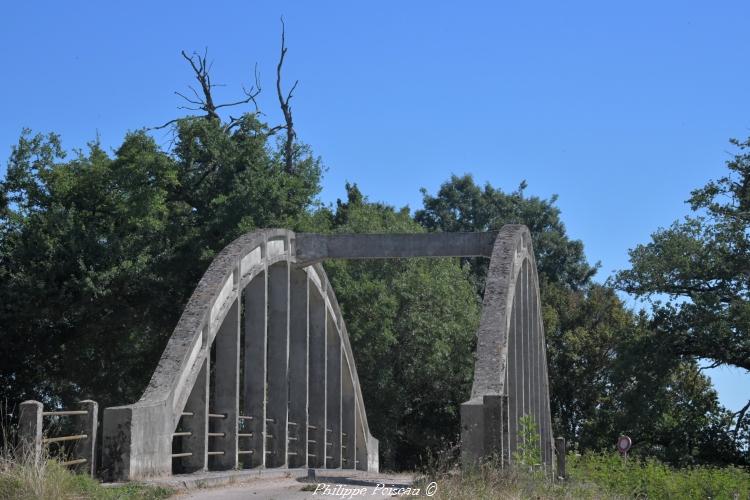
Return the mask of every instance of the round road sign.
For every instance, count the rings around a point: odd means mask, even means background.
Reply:
[[[627,436],[623,436],[618,437],[617,444],[617,448],[620,453],[626,453],[630,448],[632,444],[632,439]]]

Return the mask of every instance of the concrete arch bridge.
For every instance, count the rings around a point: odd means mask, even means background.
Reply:
[[[552,471],[554,454],[550,420],[547,366],[536,267],[528,228],[510,225],[495,233],[371,234],[322,235],[302,234],[280,229],[261,230],[239,237],[216,256],[192,295],[139,402],[104,409],[102,465],[113,480],[134,480],[186,472],[248,468],[339,468],[378,471],[378,441],[371,435],[347,329],[333,290],[321,264],[326,259],[481,256],[491,258],[477,342],[475,373],[471,397],[461,408],[462,458],[467,464],[494,454],[511,463],[519,446],[519,419],[530,414],[538,426],[542,466]]]

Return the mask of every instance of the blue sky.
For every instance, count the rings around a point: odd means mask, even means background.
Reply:
[[[209,49],[214,82],[228,84],[216,92],[219,99],[239,97],[241,84],[252,83],[252,67],[257,61],[264,89],[260,102],[272,123],[281,121],[273,91],[275,65],[278,57],[281,14],[286,18],[288,53],[285,69],[286,81],[301,80],[292,105],[297,131],[327,165],[321,198],[328,203],[344,195],[344,182],[356,182],[371,199],[416,209],[421,205],[420,186],[433,193],[452,174],[472,173],[477,181],[513,191],[525,178],[528,194],[546,197],[556,193],[570,236],[583,240],[590,261],[601,261],[600,281],[627,265],[627,249],[647,241],[651,232],[687,214],[689,191],[722,174],[733,150],[727,139],[750,137],[748,2],[417,2],[77,2],[29,2],[7,3],[0,11],[0,52],[4,69],[0,84],[0,153],[5,161],[22,127],[61,133],[66,148],[82,147],[98,133],[104,146],[116,147],[128,130],[157,125],[180,115],[181,101],[172,91],[185,91],[193,76],[178,52]],[[735,410],[747,400],[750,378],[737,370],[721,369],[710,371],[724,403]],[[155,135],[166,145],[168,134]]]

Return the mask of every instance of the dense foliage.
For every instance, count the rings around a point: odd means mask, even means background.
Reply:
[[[631,269],[623,270],[616,275],[614,285],[634,295],[651,299],[654,312],[654,323],[673,353],[687,357],[709,359],[716,365],[730,365],[750,371],[750,139],[744,142],[731,141],[739,150],[727,164],[729,172],[723,177],[693,191],[688,201],[695,214],[655,232],[648,243],[630,250]]]
[[[538,268],[548,356],[553,425],[557,435],[565,436],[575,448],[596,450],[612,448],[615,437],[622,433],[637,436],[633,452],[681,464],[748,460],[741,457],[742,443],[735,443],[731,434],[732,415],[719,405],[716,393],[692,361],[682,360],[656,335],[650,319],[627,310],[612,288],[592,282],[597,267],[587,264],[582,243],[568,237],[554,198],[548,200],[524,196],[525,183],[515,192],[505,193],[488,185],[480,189],[470,176],[452,176],[433,197],[424,191],[424,209],[416,212],[415,219],[432,231],[483,231],[500,229],[505,224],[525,224],[531,231]],[[472,262],[472,277],[481,290],[486,272],[486,262]]]
[[[490,231],[509,223],[526,224],[531,230],[539,271],[555,430],[579,450],[611,449],[616,436],[623,432],[635,437],[634,453],[679,464],[747,462],[747,425],[719,405],[716,393],[696,365],[696,356],[748,368],[748,280],[750,157],[743,153],[730,162],[731,175],[694,192],[690,203],[704,214],[655,233],[653,242],[632,251],[633,269],[618,274],[616,285],[637,295],[667,294],[668,303],[655,302],[653,317],[627,310],[612,287],[592,281],[598,266],[587,262],[582,242],[569,238],[554,199],[525,196],[525,184],[509,194],[489,185],[478,187],[470,176],[452,177],[433,195],[423,191],[424,206],[415,213],[370,201],[354,186],[347,186],[347,199],[327,208],[319,205],[321,165],[304,145],[295,144],[290,162],[285,145],[272,143],[272,130],[253,113],[225,122],[216,116],[184,118],[175,122],[173,145],[164,150],[144,131],[131,132],[111,155],[95,142],[68,158],[58,136],[23,133],[11,154],[5,178],[0,183],[0,398],[15,403],[32,397],[50,404],[89,397],[106,406],[134,401],[140,395],[192,290],[216,252],[242,233],[266,226],[330,233],[350,232]],[[325,264],[347,322],[373,435],[380,439],[382,465],[391,468],[409,467],[458,442],[460,403],[468,398],[473,372],[473,353],[487,262],[479,259],[401,259],[386,261],[333,261]]]
[[[164,152],[144,131],[129,134],[111,158],[96,142],[67,161],[58,136],[24,133],[12,152],[5,178],[0,185],[0,283],[2,339],[0,346],[0,398],[15,402],[32,397],[44,401],[92,397],[105,406],[135,400],[146,383],[186,301],[214,254],[237,236],[258,227],[290,227],[310,207],[319,189],[320,167],[309,155],[300,159],[294,172],[287,174],[279,157],[270,146],[263,125],[250,113],[231,131],[217,120],[185,119],[177,124],[174,150]]]
[[[462,268],[457,259],[397,259],[374,261],[334,261],[326,263],[326,268],[346,318],[366,405],[371,432],[380,439],[381,465],[387,468],[413,466],[428,449],[442,449],[456,442],[459,425],[459,404],[468,399],[472,380],[474,339],[479,317],[479,302],[469,277],[467,268]],[[424,232],[410,217],[408,210],[397,211],[386,205],[368,202],[355,186],[347,186],[348,198],[346,202],[339,201],[335,210],[326,210],[327,232]]]

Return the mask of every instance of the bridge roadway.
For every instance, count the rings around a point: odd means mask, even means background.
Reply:
[[[345,498],[350,496],[343,493],[347,490],[357,490],[361,493],[351,498],[373,497],[373,491],[377,497],[389,488],[397,489],[413,487],[414,475],[409,473],[372,473],[359,471],[319,470],[316,478],[298,477],[297,471],[290,470],[287,474],[276,473],[282,471],[269,471],[262,475],[237,472],[232,476],[224,475],[221,484],[207,483],[212,477],[222,476],[216,473],[191,474],[189,478],[182,476],[174,476],[168,479],[149,482],[153,484],[170,487],[178,490],[174,497],[181,500],[245,500],[249,498],[256,500],[289,499],[291,500],[318,499],[322,497]],[[327,487],[334,495],[323,495],[323,489]]]

